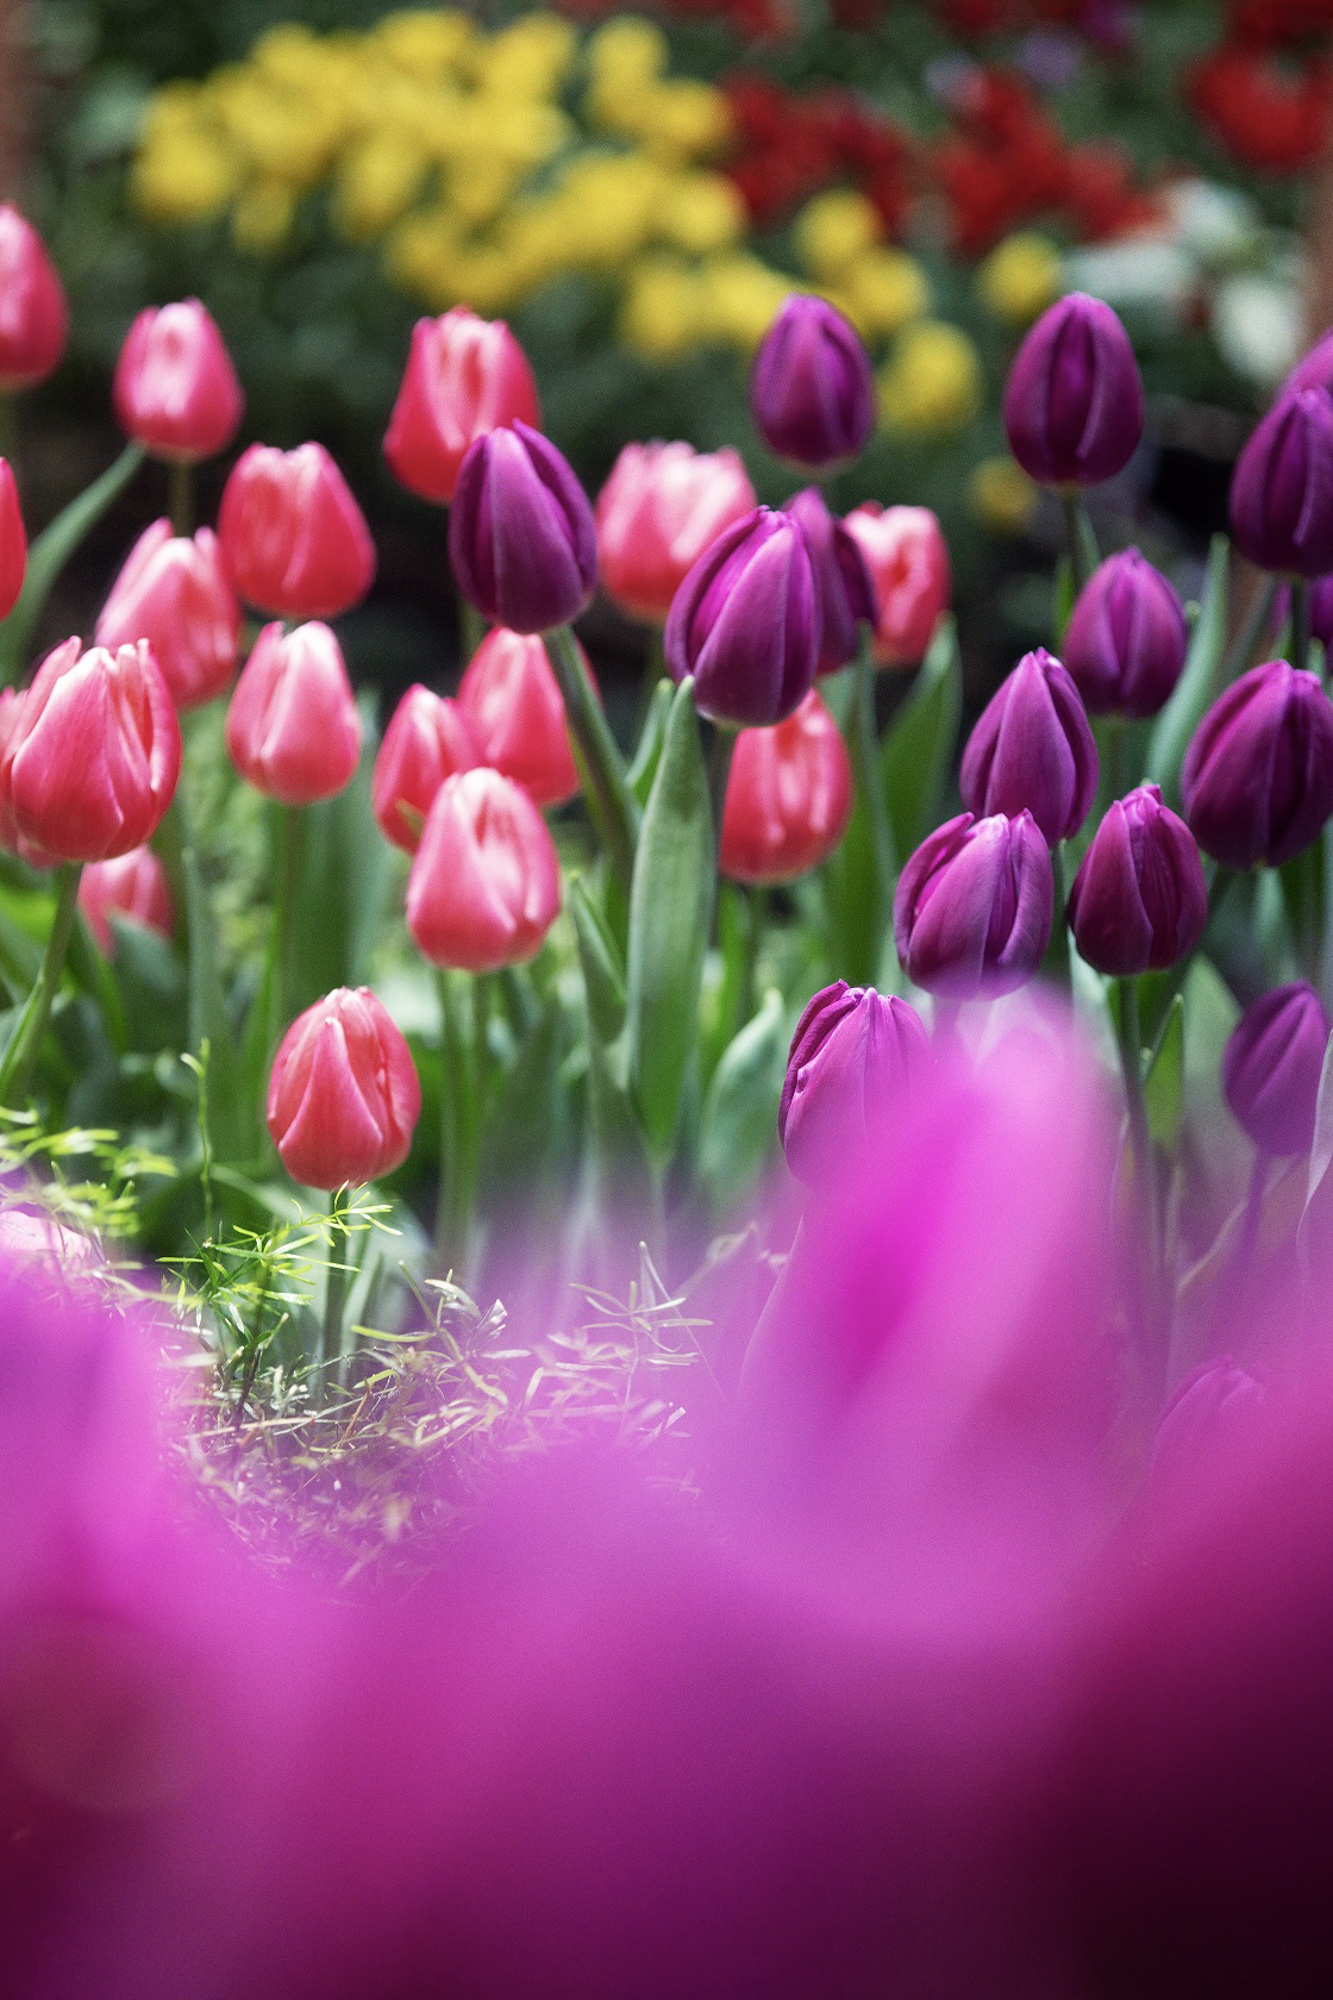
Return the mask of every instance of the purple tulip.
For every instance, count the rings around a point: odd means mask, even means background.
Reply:
[[[886,1129],[894,1108],[902,1104],[931,1064],[932,1050],[927,1030],[914,1008],[896,996],[886,998],[871,988],[850,988],[841,980],[814,995],[804,1010],[793,1038],[778,1116],[778,1132],[792,1174],[812,1187],[845,1169],[846,1162]]]
[[[1068,900],[1069,920],[1081,958],[1102,973],[1122,977],[1168,968],[1189,955],[1202,937],[1207,917],[1207,896],[1199,850],[1183,820],[1164,805],[1159,787],[1146,783],[1112,805],[1101,823],[1077,873]]]
[[[678,682],[692,673],[699,712],[719,722],[742,726],[769,726],[789,716],[812,687],[820,651],[822,620],[819,582],[807,535],[797,518],[760,507],[723,532],[689,571],[672,602],[665,629],[664,648],[667,669]]]
[[[1299,982],[1266,993],[1248,1007],[1230,1036],[1222,1060],[1222,1081],[1229,1108],[1255,1145],[1263,1152],[1279,1157],[1307,1152],[1313,1142],[1318,1092],[1331,1024],[1317,992],[1307,982]]]
[[[1313,578],[1333,572],[1333,397],[1318,388],[1287,391],[1256,427],[1239,457],[1232,480],[1230,499],[1231,524],[1236,547],[1258,567]]]
[[[565,457],[542,435],[520,421],[477,438],[464,455],[450,512],[449,547],[454,576],[464,597],[494,623],[526,635],[568,624],[590,603],[597,579],[597,538],[591,505]]]
[[[1243,1449],[1270,1399],[1265,1383],[1237,1365],[1228,1355],[1202,1364],[1178,1386],[1161,1417],[1153,1447],[1151,1478],[1157,1488],[1165,1481],[1197,1484],[1213,1459]]]
[[[1064,661],[1090,712],[1146,717],[1157,713],[1169,698],[1182,672],[1187,648],[1187,627],[1181,599],[1169,581],[1133,547],[1107,558],[1095,571],[1074,606],[1064,639]]]
[[[1290,373],[1283,385],[1281,395],[1298,389],[1316,388],[1333,391],[1333,327],[1322,335]]]
[[[844,317],[823,299],[798,293],[785,299],[756,354],[750,382],[750,407],[757,430],[778,458],[816,469],[826,468],[860,454],[872,434],[875,411],[871,362],[862,341]]]
[[[1088,486],[1111,478],[1126,465],[1141,439],[1143,424],[1142,384],[1130,340],[1116,314],[1104,302],[1073,292],[1047,310],[1024,337],[1010,371],[1004,398],[1004,421],[1014,456],[1029,475],[1043,484]]]
[[[960,786],[963,805],[976,815],[1030,813],[1050,846],[1078,832],[1093,802],[1098,780],[1098,755],[1080,693],[1062,664],[1042,648],[1023,656],[988,704],[971,734],[961,765]]]
[[[874,588],[861,548],[840,520],[831,514],[817,488],[808,487],[785,503],[782,510],[798,520],[805,532],[818,579],[822,613],[822,639],[816,675],[830,674],[847,664],[858,652],[860,623],[874,624],[876,613]]]
[[[901,964],[915,984],[939,996],[959,999],[1010,992],[1031,977],[1040,965],[1050,939],[1054,904],[1053,870],[1047,845],[1030,811],[1011,819],[1000,813],[976,820],[970,811],[942,825],[921,844],[903,869],[894,898],[894,936]]]
[[[1311,844],[1333,812],[1333,710],[1316,676],[1277,660],[1250,670],[1226,690],[1203,716],[1188,749],[1181,769],[1181,790],[1187,822],[1204,851],[1223,864],[1243,871],[1261,862],[1277,867]]]

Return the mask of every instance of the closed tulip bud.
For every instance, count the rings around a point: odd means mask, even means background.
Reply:
[[[449,550],[454,575],[462,595],[491,622],[528,635],[572,622],[590,603],[597,577],[597,537],[591,506],[569,463],[546,438],[523,422],[478,438],[469,448],[459,473],[449,524]]]
[[[1154,715],[1163,707],[1181,676],[1189,638],[1183,607],[1176,589],[1133,547],[1110,557],[1096,569],[1074,606],[1064,638],[1063,660],[1090,712],[1143,717]]]
[[[1223,1054],[1222,1079],[1227,1102],[1234,1116],[1260,1151],[1278,1157],[1308,1152],[1313,1143],[1319,1087],[1332,1024],[1316,990],[1306,982],[1298,982],[1267,993],[1249,1006],[1231,1034]]]
[[[1119,978],[1168,969],[1189,955],[1200,941],[1207,919],[1207,895],[1198,847],[1186,824],[1164,804],[1156,784],[1145,784],[1109,807],[1079,868],[1068,899],[1068,915],[1080,956],[1098,971]]]
[[[334,796],[349,783],[357,768],[361,745],[360,720],[339,643],[328,625],[310,621],[287,633],[277,621],[262,629],[232,695],[226,722],[226,746],[235,768],[255,789],[287,806],[303,805]]]
[[[458,704],[478,748],[477,762],[486,764],[522,785],[539,807],[555,806],[577,795],[581,784],[569,739],[563,699],[541,637],[496,628],[487,635],[465,670],[458,692]],[[585,655],[584,667],[592,674]]]
[[[913,983],[943,998],[965,999],[981,994],[992,997],[1015,989],[1037,972],[1049,943],[1054,910],[1054,881],[1049,849],[1030,812],[1012,819],[999,814],[977,820],[967,812],[939,827],[912,855],[901,874],[894,900],[894,935],[900,961]]]
[[[560,865],[549,830],[527,791],[503,774],[483,766],[447,779],[435,797],[409,877],[406,910],[408,928],[423,955],[434,964],[481,973],[524,962],[534,957],[561,907]]]
[[[949,556],[936,515],[922,507],[896,506],[885,509],[869,501],[846,515],[844,525],[861,550],[870,577],[874,601],[874,654],[878,664],[887,667],[913,666],[923,658],[939,620],[949,604],[951,585]]]
[[[1315,676],[1279,660],[1251,669],[1225,691],[1204,715],[1184,757],[1180,789],[1187,822],[1204,851],[1223,864],[1242,871],[1262,862],[1276,867],[1311,845],[1333,812],[1333,708]]]
[[[64,351],[69,315],[62,286],[39,235],[11,204],[1,204],[0,209],[0,394],[37,384],[53,370]]]
[[[886,998],[871,988],[850,988],[841,980],[814,995],[803,1011],[792,1042],[778,1115],[779,1136],[792,1174],[811,1187],[846,1170],[847,1163],[891,1129],[891,1121],[929,1070],[933,1055],[929,1036],[916,1010],[897,996]]]
[[[143,845],[118,858],[94,863],[84,869],[79,882],[78,904],[100,949],[109,956],[113,947],[113,935],[109,920],[113,914],[133,921],[169,939],[173,933],[175,915],[164,865],[149,846]]]
[[[861,623],[874,625],[876,614],[875,591],[861,546],[841,521],[831,514],[817,488],[807,488],[785,503],[784,510],[799,521],[805,532],[816,571],[822,612],[822,638],[816,673],[820,676],[837,671],[854,658],[858,650]]]
[[[170,522],[163,517],[149,526],[139,538],[116,579],[97,623],[96,643],[112,647],[146,637],[178,708],[190,709],[212,700],[226,688],[236,669],[241,620],[240,608],[227,574],[217,536],[203,527],[191,538],[173,536]]]
[[[720,868],[726,876],[742,882],[764,884],[790,881],[821,864],[840,842],[852,810],[853,782],[849,756],[841,733],[818,694],[812,691],[789,718],[773,727],[743,730],[737,736],[728,780],[720,844]]]
[[[739,455],[729,447],[712,454],[698,453],[688,443],[631,443],[622,450],[599,496],[596,511],[601,580],[609,596],[631,616],[657,622],[665,620],[673,598],[689,570],[721,532],[754,510],[757,498]]]
[[[243,413],[244,399],[231,359],[214,319],[197,298],[157,308],[146,308],[135,318],[122,348],[113,378],[113,408],[123,430],[152,454],[188,464],[221,453],[234,437]]]
[[[29,843],[52,860],[85,863],[122,856],[149,839],[173,798],[180,769],[181,739],[174,704],[148,643],[83,650],[73,637],[47,655],[22,701],[0,759],[0,815],[7,815],[21,843]]]
[[[1314,578],[1333,571],[1333,397],[1320,388],[1289,390],[1262,419],[1241,452],[1232,480],[1230,499],[1231,524],[1236,548],[1260,568]]]
[[[536,427],[540,420],[536,383],[524,352],[503,321],[486,321],[461,305],[435,319],[421,318],[414,327],[408,359],[384,442],[384,454],[396,478],[413,493],[441,504],[453,500],[460,467],[469,446],[478,438],[516,421]]]
[[[961,765],[960,788],[963,805],[977,815],[1030,813],[1050,846],[1077,833],[1090,809],[1097,789],[1098,756],[1080,693],[1062,664],[1042,648],[1023,656],[984,710],[970,737]]]
[[[419,1081],[409,1047],[385,1007],[368,989],[339,988],[304,1011],[288,1028],[273,1063],[266,1104],[266,1123],[286,1170],[301,1185],[329,1191],[374,1180],[392,1171],[406,1158],[422,1104]]]
[[[1329,328],[1293,368],[1282,385],[1281,393],[1310,387],[1333,391],[1333,328]]]
[[[806,534],[796,518],[761,507],[727,529],[695,564],[674,599],[665,629],[664,650],[667,669],[678,682],[693,674],[695,702],[700,712],[719,722],[743,726],[767,726],[790,715],[812,688],[821,642],[822,616],[817,576]]]
[[[1142,436],[1144,413],[1142,383],[1132,346],[1123,326],[1111,307],[1085,294],[1073,293],[1058,301],[1040,317],[1022,341],[1010,371],[1003,401],[1004,420],[1014,457],[1031,478],[1051,486],[1086,486],[1110,479],[1127,464]]]
[[[372,781],[372,807],[384,837],[407,852],[415,853],[434,797],[447,776],[474,767],[480,760],[475,739],[457,703],[417,684],[409,688],[400,701],[386,729],[377,754]]]
[[[226,560],[239,595],[258,609],[286,619],[331,618],[363,599],[375,574],[375,551],[364,518],[329,453],[315,442],[288,452],[256,443],[241,454],[226,482],[219,512],[218,531]]]
[[[875,404],[872,368],[864,344],[845,318],[823,299],[798,293],[782,304],[756,355],[750,382],[750,406],[755,425],[766,444],[781,459],[813,469],[827,468],[858,455],[866,445],[874,428]]]
[[[16,602],[25,580],[27,567],[27,539],[14,474],[7,460],[0,456],[0,619],[6,617]]]

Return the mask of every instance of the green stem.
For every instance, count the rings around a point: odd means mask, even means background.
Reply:
[[[867,920],[866,960],[872,984],[879,979],[887,929],[895,864],[894,842],[889,814],[886,783],[877,725],[876,702],[878,671],[874,660],[871,628],[863,625],[855,665],[850,749],[857,797],[865,813],[869,836],[870,892]]]
[[[279,821],[279,848],[274,888],[271,963],[274,975],[271,984],[270,1044],[275,1043],[294,1015],[297,966],[297,938],[295,915],[298,900],[304,838],[305,808],[276,806]]]
[[[1270,625],[1279,587],[1278,577],[1269,575],[1255,592],[1247,614],[1224,660],[1220,681],[1220,689],[1228,686],[1251,665]]]
[[[38,975],[0,1064],[0,1106],[13,1107],[27,1095],[31,1073],[48,1022],[77,913],[78,893],[82,863],[63,866],[57,877],[56,903],[52,927]]]
[[[1133,976],[1120,979],[1119,1046],[1128,1118],[1136,1200],[1144,1232],[1146,1255],[1144,1315],[1155,1326],[1159,1315],[1161,1261],[1156,1166],[1144,1088],[1144,1068],[1137,982]]]
[[[1075,488],[1061,488],[1060,498],[1065,521],[1066,533],[1075,597],[1080,595],[1090,578],[1091,570],[1089,559],[1092,531],[1081,496]]]
[[[1290,587],[1291,614],[1291,641],[1290,664],[1299,669],[1308,668],[1311,631],[1309,587],[1304,578],[1293,578]]]
[[[341,1189],[331,1193],[329,1199],[330,1228],[326,1269],[325,1299],[322,1335],[322,1358],[327,1376],[336,1369],[341,1359],[343,1336],[343,1318],[350,1274],[348,1270],[349,1232],[347,1222],[348,1191]]]
[[[1185,984],[1193,958],[1192,954],[1175,965],[1161,999],[1160,1022],[1148,1055],[1148,1070],[1152,1068],[1160,1052],[1170,1020],[1172,1003]],[[1219,865],[1212,876],[1208,889],[1205,925],[1198,949],[1206,943],[1214,919],[1235,882],[1240,879],[1239,872]]]
[[[469,981],[468,975],[442,969],[436,974],[441,1016],[441,1162],[436,1221],[436,1249],[442,1263],[464,1281],[470,1268],[480,1151],[481,1046],[485,1030],[486,995],[480,979]]]
[[[1066,869],[1064,843],[1058,841],[1051,852],[1054,889],[1052,933],[1043,968],[1049,977],[1068,991],[1072,984],[1072,965],[1067,913]]]
[[[617,877],[626,895],[629,891],[637,832],[637,809],[626,780],[624,763],[592,685],[578,644],[570,627],[563,625],[543,634],[545,647],[563,698],[568,726],[577,753],[589,806]]]
[[[468,600],[460,596],[460,643],[464,667],[470,662],[487,636],[490,628],[482,613]]]
[[[714,724],[708,762],[708,784],[713,833],[715,869],[719,871],[724,815],[729,778],[738,732],[725,724]]]
[[[174,536],[189,537],[194,533],[194,466],[187,461],[171,461],[169,468],[169,510]]]

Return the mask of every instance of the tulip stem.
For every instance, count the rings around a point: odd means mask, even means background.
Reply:
[[[1073,488],[1063,488],[1060,495],[1064,515],[1075,601],[1082,592],[1091,577],[1090,555],[1095,547],[1095,537],[1080,494]]]
[[[1133,976],[1120,979],[1119,1044],[1127,1108],[1136,1198],[1146,1234],[1147,1270],[1147,1298],[1154,1321],[1159,1293],[1160,1254],[1158,1236],[1158,1203],[1154,1152],[1144,1086],[1144,1066],[1137,980]]]
[[[270,1045],[274,1045],[293,1017],[297,958],[296,920],[304,839],[304,808],[278,805],[275,809],[279,819],[270,952],[271,988]]]
[[[864,836],[847,841],[847,853],[861,856],[868,872],[861,878],[855,908],[865,924],[861,937],[855,940],[856,958],[850,970],[870,985],[879,981],[892,893],[896,857],[877,722],[878,670],[874,659],[871,627],[862,625],[858,654],[853,667],[853,702],[848,735],[855,789],[852,823],[864,827]]]
[[[722,835],[728,784],[738,731],[724,724],[714,723],[708,761],[708,785],[713,835],[715,871],[720,871]]]
[[[322,1341],[322,1358],[326,1372],[335,1370],[341,1362],[343,1336],[343,1320],[349,1276],[348,1263],[350,1236],[347,1219],[348,1197],[346,1188],[332,1191],[329,1198],[329,1226]]]
[[[589,807],[617,878],[625,894],[629,893],[637,834],[637,809],[627,783],[624,763],[592,685],[580,649],[569,625],[559,626],[543,634],[544,643],[562,698]]]
[[[1045,961],[1045,971],[1067,991],[1072,987],[1072,964],[1067,916],[1066,866],[1063,842],[1057,842],[1051,851],[1051,858],[1054,888],[1052,933]]]
[[[169,510],[174,536],[189,537],[194,533],[194,468],[190,462],[177,460],[171,462],[169,469]]]
[[[441,1261],[463,1282],[470,1268],[480,1150],[486,993],[481,975],[470,980],[471,1010],[466,1005],[465,975],[441,968],[436,975],[441,1017],[441,1094],[440,1171],[437,1203],[436,1248]]]
[[[1291,620],[1290,664],[1299,670],[1308,668],[1311,632],[1309,587],[1303,578],[1293,578],[1290,588]]]
[[[47,1025],[76,918],[82,863],[64,866],[57,876],[56,904],[51,931],[36,980],[0,1062],[0,1106],[13,1107],[27,1096],[32,1069]]]
[[[1252,597],[1249,610],[1223,663],[1218,691],[1228,686],[1249,667],[1271,622],[1279,586],[1277,577],[1271,575],[1265,578]]]
[[[460,643],[464,668],[471,661],[487,636],[489,629],[487,622],[482,613],[467,599],[460,596]]]

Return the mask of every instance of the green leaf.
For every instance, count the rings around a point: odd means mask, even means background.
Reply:
[[[18,601],[0,629],[0,680],[13,681],[19,674],[33,633],[55,581],[75,551],[142,464],[145,454],[140,446],[131,442],[104,473],[74,498],[31,543],[25,581]]]
[[[1174,1149],[1180,1134],[1184,1112],[1184,1002],[1178,993],[1173,1000],[1161,1042],[1145,1081],[1144,1093],[1150,1131],[1154,1142],[1169,1150]]]
[[[623,1029],[626,1016],[626,977],[623,961],[617,945],[587,891],[581,876],[575,875],[569,883],[568,906],[574,927],[584,981],[590,1027],[596,1039],[605,1045],[614,1041]]]
[[[772,1150],[787,1053],[783,1005],[778,991],[769,989],[758,1013],[739,1031],[722,1056],[706,1096],[702,1112],[698,1158],[698,1177],[714,1207],[728,1209],[753,1189]]]
[[[627,773],[627,783],[641,806],[646,805],[660,758],[673,695],[673,683],[665,676],[655,685],[632,764]]]
[[[295,987],[292,1001],[297,1012],[340,985],[356,986],[365,983],[383,905],[389,857],[373,817],[370,799],[373,747],[364,757],[351,783],[337,797],[306,807],[296,908]]]
[[[561,1052],[561,1020],[557,1009],[551,1006],[538,1018],[504,1077],[485,1118],[481,1165],[484,1187],[490,1200],[511,1191],[533,1192],[551,1168],[557,1129],[558,1074]]]
[[[884,738],[883,755],[889,814],[897,854],[904,859],[912,853],[936,821],[952,765],[962,708],[962,673],[955,622],[946,616],[937,628],[913,687]]]
[[[1147,779],[1158,784],[1168,805],[1179,807],[1180,765],[1201,717],[1218,691],[1226,643],[1230,546],[1225,536],[1213,537],[1199,614],[1193,628],[1182,676],[1152,730],[1144,772]]]
[[[659,763],[642,823],[632,879],[627,977],[629,1079],[654,1163],[663,1170],[672,1155],[686,1073],[697,1043],[700,990],[714,902],[714,844],[708,784],[690,680],[686,679],[673,696]]]

